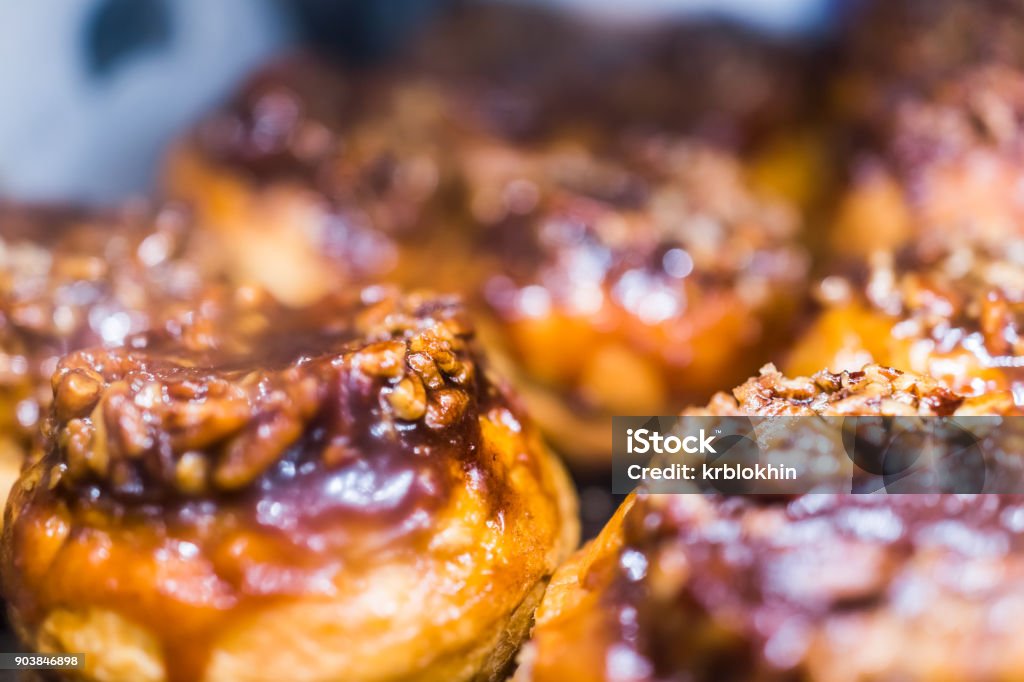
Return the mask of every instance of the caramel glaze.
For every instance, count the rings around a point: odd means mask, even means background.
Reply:
[[[69,207],[38,207],[0,203],[0,401],[3,405],[0,429],[21,448],[29,448],[52,399],[49,378],[59,357],[69,351],[91,345],[120,343],[127,335],[142,331],[182,312],[184,303],[198,297],[203,286],[201,281],[208,268],[187,235],[188,215],[172,205],[156,211],[143,207],[129,207],[119,211],[93,211]]]
[[[203,223],[225,232],[245,232],[250,239],[264,233],[283,243],[290,223],[311,246],[292,255],[312,263],[289,278],[303,280],[319,261],[332,261],[332,268],[320,267],[316,278],[343,284],[391,277],[408,284],[409,266],[427,249],[423,260],[434,263],[438,237],[466,228],[467,183],[457,152],[493,142],[533,143],[555,139],[598,145],[611,132],[635,128],[689,133],[733,149],[755,147],[755,141],[805,113],[808,74],[795,53],[743,32],[718,25],[681,25],[641,31],[613,31],[576,23],[560,13],[525,7],[461,7],[429,29],[391,62],[371,68],[341,67],[309,54],[293,54],[270,63],[244,82],[233,96],[203,119],[171,153],[165,175],[169,193],[196,202]],[[310,302],[328,287],[311,282],[271,285],[272,292],[290,302]],[[258,280],[260,273],[244,263],[249,246],[241,248],[241,268]],[[453,237],[441,246],[457,252],[460,240]],[[673,97],[683,81],[691,97]],[[414,276],[431,278],[432,268],[418,269]],[[471,261],[469,253],[448,260]]]
[[[834,370],[851,369],[871,360],[899,368],[928,374],[958,392],[975,395],[994,390],[1011,390],[1019,404],[1024,400],[1024,368],[1019,360],[1024,348],[1019,335],[1024,319],[1024,279],[1020,276],[1024,257],[1011,239],[995,251],[963,246],[944,250],[940,256],[929,259],[905,251],[899,255],[876,253],[865,273],[827,278],[816,288],[821,310],[791,352],[786,368],[793,373],[805,373],[823,365]]]
[[[691,400],[705,400],[722,381],[742,381],[771,350],[799,307],[808,263],[799,241],[801,222],[792,204],[758,193],[739,158],[722,147],[681,134],[617,130],[595,137],[546,106],[542,87],[530,92],[504,65],[484,64],[480,71],[501,73],[494,83],[480,81],[470,68],[449,65],[442,54],[439,64],[360,73],[293,57],[267,67],[185,141],[169,167],[171,188],[198,200],[210,227],[228,237],[244,271],[289,304],[369,276],[371,271],[402,284],[462,292],[480,316],[483,339],[530,402],[531,411],[561,447],[597,462],[608,449],[605,415],[678,409]],[[411,188],[428,165],[431,183]],[[345,219],[358,206],[362,219]]]
[[[764,506],[743,497],[716,501],[694,496],[637,496],[622,520],[620,552],[593,567],[584,580],[598,582],[601,569],[609,573],[602,603],[617,623],[608,651],[618,674],[587,679],[620,679],[623,671],[638,680],[778,680],[929,679],[973,680],[1015,675],[1019,669],[1018,639],[1006,607],[1024,594],[1024,541],[1018,521],[1024,504],[1022,496],[955,497],[932,495],[868,497],[814,495]],[[972,571],[991,570],[1003,577],[969,585],[958,577]],[[533,679],[566,679],[541,673]]]
[[[131,338],[124,348],[83,350],[64,357],[53,377],[55,405],[46,430],[48,450],[23,476],[9,505],[4,543],[4,587],[18,631],[30,643],[51,608],[99,607],[113,610],[157,635],[171,681],[202,680],[216,635],[249,615],[298,597],[332,597],[341,583],[393,562],[437,555],[437,530],[461,489],[484,501],[483,517],[518,537],[528,523],[549,523],[551,505],[566,508],[564,482],[555,476],[504,393],[487,379],[469,347],[471,332],[458,305],[449,299],[397,296],[371,288],[355,303],[339,297],[298,312],[262,302],[203,309],[182,327]],[[486,568],[496,590],[521,590],[541,578],[544,553],[558,552],[563,530],[545,525],[521,549],[539,554],[512,569],[499,563]],[[510,429],[516,474],[539,482],[540,493],[514,488],[494,429]]]
[[[630,496],[598,538],[578,553],[553,578],[516,680],[818,680],[824,682],[859,679],[1019,679],[1021,659],[1013,606],[1024,594],[1024,497],[1013,495],[823,495],[748,497],[637,494]],[[976,399],[955,395],[929,378],[871,365],[858,372],[787,378],[772,368],[693,413],[717,415],[910,415],[1014,414],[1014,405],[1005,393]]]
[[[632,134],[606,142],[608,154],[595,153],[569,143],[523,150],[499,145],[469,149],[466,158],[470,204],[481,227],[478,249],[483,279],[481,306],[498,329],[495,346],[503,343],[526,379],[558,396],[558,400],[589,420],[622,413],[651,413],[707,398],[722,381],[737,382],[756,370],[760,358],[770,355],[801,304],[800,292],[807,270],[807,255],[796,240],[800,221],[788,205],[762,197],[749,186],[735,157],[692,139],[668,135]],[[607,441],[591,449],[606,449]]]
[[[204,119],[171,153],[166,174],[167,191],[196,205],[200,223],[230,248],[233,271],[241,280],[262,282],[276,297],[292,305],[305,305],[346,286],[387,280],[418,288],[428,281],[433,289],[456,289],[461,278],[437,282],[437,263],[441,260],[466,262],[462,242],[464,224],[457,219],[460,189],[451,149],[517,127],[515,106],[504,104],[501,90],[484,88],[471,94],[457,82],[442,83],[426,74],[383,70],[368,72],[341,69],[307,55],[294,55],[271,64],[248,80],[230,101]]]

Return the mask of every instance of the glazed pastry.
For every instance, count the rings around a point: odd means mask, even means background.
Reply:
[[[253,80],[227,109],[212,116],[179,151],[170,168],[171,187],[198,201],[203,222],[228,237],[239,267],[287,303],[302,302],[349,283],[376,278],[462,293],[479,314],[486,341],[525,394],[532,413],[560,448],[587,465],[604,464],[609,452],[608,415],[677,410],[689,401],[706,399],[717,386],[747,377],[777,347],[778,335],[799,307],[807,262],[799,241],[801,221],[792,205],[763,197],[751,187],[743,163],[730,153],[695,139],[666,134],[609,134],[598,142],[556,123],[560,114],[533,110],[510,123],[508,95],[521,90],[470,86],[472,77],[436,67],[445,76],[437,81],[408,72],[390,81],[380,73],[369,78],[298,62],[278,64]],[[430,184],[408,186],[429,165]],[[541,95],[512,100],[537,104]],[[311,153],[306,138],[321,140]]]
[[[201,224],[221,235],[223,248],[245,281],[259,281],[284,302],[301,306],[340,286],[388,279],[415,286],[429,280],[433,289],[462,285],[471,291],[476,281],[460,272],[437,271],[439,261],[471,268],[472,258],[464,253],[466,172],[454,156],[480,145],[556,140],[598,145],[611,133],[634,128],[686,132],[731,148],[749,149],[771,138],[771,149],[750,168],[761,184],[787,194],[806,195],[806,150],[774,133],[805,115],[808,77],[795,51],[733,28],[696,23],[627,31],[575,21],[565,13],[532,7],[456,3],[457,7],[411,42],[409,48],[379,68],[343,68],[307,54],[277,59],[249,78],[225,104],[209,114],[173,148],[163,173],[167,193],[195,204]],[[675,96],[684,82],[688,97]]]
[[[997,250],[1009,239],[1019,239],[1024,235],[1019,226],[1024,215],[1024,200],[1017,189],[1024,178],[1021,169],[1024,153],[1021,123],[1024,118],[1024,71],[998,64],[966,69],[934,85],[893,95],[868,128],[871,137],[855,156],[850,185],[838,209],[832,248],[842,257],[880,250],[912,248],[927,256],[944,248],[975,244]]]
[[[1020,635],[1010,606],[1024,597],[1024,495],[810,495],[777,497],[633,494],[628,498],[602,533],[558,570],[537,613],[532,639],[523,652],[516,681],[604,680],[718,682],[805,680],[836,682],[859,680],[1020,680]],[[788,379],[769,367],[730,394],[720,394],[698,413],[730,415],[964,415],[1013,413],[1013,401],[1005,394],[971,399],[953,393],[927,378],[871,365],[858,372]]]
[[[613,148],[597,154],[572,143],[531,149],[508,146],[471,148],[465,160],[469,202],[480,231],[479,262],[485,274],[480,305],[483,318],[491,323],[490,347],[503,349],[534,413],[560,449],[584,464],[606,464],[611,441],[610,416],[617,414],[662,414],[710,396],[717,386],[742,380],[778,348],[780,337],[799,309],[808,262],[797,240],[800,222],[792,207],[757,195],[747,182],[735,157],[693,139],[672,136],[638,135],[619,139]]]
[[[175,306],[199,298],[204,267],[200,258],[185,258],[187,217],[172,206],[156,212],[131,208],[120,211],[92,211],[63,208],[24,207],[0,203],[0,449],[0,498],[5,498],[24,458],[38,443],[39,424],[48,410],[52,395],[50,377],[60,356],[71,350],[98,344],[119,344],[128,334],[142,331],[185,310]]]
[[[55,405],[47,427],[46,454],[23,473],[11,495],[3,539],[2,574],[12,622],[22,641],[35,652],[86,652],[85,680],[492,680],[500,678],[525,633],[548,578],[578,541],[575,499],[568,479],[503,388],[491,381],[471,348],[471,331],[459,306],[445,298],[400,297],[378,288],[363,291],[359,300],[329,299],[312,308],[291,311],[262,301],[235,301],[173,330],[133,337],[124,349],[90,349],[65,356],[54,375]]]
[[[860,135],[854,173],[837,215],[832,254],[837,274],[824,279],[816,290],[823,309],[795,346],[786,369],[802,375],[822,367],[853,370],[870,361],[933,376],[955,390],[973,394],[996,388],[1012,389],[1021,401],[1018,326],[1024,283],[1018,274],[1022,261],[1024,202],[1021,192],[1024,140],[1019,132],[1024,115],[1024,41],[1020,40],[1024,14],[1021,4],[992,0],[971,3],[902,1],[874,4],[873,12],[855,29],[847,58],[856,68],[845,82],[858,84],[862,107],[845,122]]]
[[[849,187],[838,208],[833,248],[841,256],[912,246],[927,251],[948,243],[980,243],[997,248],[1008,237],[1019,238],[1024,205],[1017,188],[1021,180],[1022,148],[1020,130],[1024,104],[1024,5],[1011,1],[899,0],[868,3],[868,11],[852,23],[843,51],[844,65],[834,83],[837,93],[836,116],[849,133],[851,152]]]
[[[311,303],[331,291],[355,284],[388,280],[417,285],[427,281],[434,290],[445,288],[437,270],[438,261],[469,262],[460,252],[462,240],[454,215],[458,184],[449,149],[503,125],[501,112],[493,113],[480,93],[472,102],[463,102],[460,92],[423,76],[345,71],[305,55],[276,61],[250,79],[227,105],[208,116],[171,154],[165,173],[167,192],[190,202],[197,210],[197,222],[218,237],[235,277],[260,283],[281,301],[294,306]]]
[[[1024,303],[1024,241],[1005,241],[998,255],[987,255],[984,250],[960,247],[929,263],[909,254],[899,259],[883,252],[875,255],[866,274],[852,277],[834,276],[824,279],[816,289],[823,308],[794,346],[786,366],[790,373],[804,374],[824,366],[835,371],[857,368],[869,361],[933,376],[948,387],[973,396],[997,389],[1010,389],[1019,401],[1024,400],[1024,373],[1020,360],[1024,347],[1019,335]]]

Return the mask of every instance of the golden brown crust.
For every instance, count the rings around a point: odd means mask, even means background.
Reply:
[[[26,644],[43,652],[88,647],[88,679],[113,680],[136,674],[157,680],[383,679],[460,680],[501,670],[524,632],[530,602],[578,537],[574,496],[566,476],[502,389],[491,382],[477,360],[462,309],[451,300],[368,289],[357,298],[340,296],[300,311],[253,299],[202,308],[182,326],[132,338],[124,348],[80,351],[64,358],[54,376],[55,400],[45,455],[23,474],[13,493],[3,545],[3,577],[13,622]]]
[[[532,637],[523,652],[516,682],[543,682],[568,679],[650,681],[672,679],[729,681],[814,679],[829,682],[870,679],[947,680],[1017,679],[1021,661],[1016,630],[1003,617],[1005,604],[1024,594],[1024,528],[1018,522],[1024,502],[1020,495],[814,495],[776,497],[646,494],[640,491],[628,497],[603,532],[557,571],[538,611]],[[858,372],[787,378],[770,367],[728,395],[723,394],[689,413],[701,415],[925,415],[1016,414],[1015,408],[1006,394],[983,403],[952,393],[926,377],[870,365]],[[976,570],[994,577],[969,584],[963,578]]]

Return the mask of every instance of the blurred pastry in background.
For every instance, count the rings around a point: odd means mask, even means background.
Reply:
[[[506,128],[516,140],[567,136],[600,147],[605,139],[629,131],[686,134],[736,152],[741,156],[747,173],[759,188],[779,195],[806,210],[815,209],[832,186],[831,150],[823,144],[820,116],[827,62],[819,58],[824,47],[815,40],[801,41],[766,34],[738,24],[695,17],[658,22],[624,22],[602,21],[542,6],[468,2],[425,27],[400,58],[406,70],[430,73],[441,81],[469,83],[477,90],[501,93],[488,104],[505,112]]]
[[[891,96],[883,112],[871,123],[866,141],[853,156],[849,185],[838,206],[832,244],[833,254],[840,259],[886,249],[912,249],[927,257],[952,247],[977,245],[988,250],[999,250],[1008,240],[1021,238],[1024,213],[1024,197],[1019,189],[1024,179],[1024,137],[1021,132],[1024,118],[1024,70],[1001,65],[989,65],[963,71],[924,90],[918,89]]]
[[[847,187],[837,203],[825,278],[815,287],[821,310],[806,333],[800,336],[786,365],[788,371],[802,375],[826,366],[834,371],[856,369],[870,361],[930,375],[952,389],[972,395],[995,389],[1011,389],[1021,402],[1020,342],[1017,338],[1024,283],[1018,275],[1024,256],[1020,251],[1024,213],[1024,138],[1021,134],[1024,106],[1024,5],[998,0],[971,2],[900,0],[866,3],[866,10],[850,24],[842,46],[842,64],[834,83],[838,98],[835,125],[847,134],[849,161]]]
[[[470,291],[486,330],[485,341],[507,364],[506,373],[516,378],[531,410],[553,442],[578,465],[606,466],[610,452],[612,414],[662,414],[710,396],[724,382],[740,382],[775,352],[800,309],[806,287],[807,257],[799,242],[800,216],[789,204],[759,196],[750,186],[736,157],[690,137],[636,134],[621,135],[602,150],[571,143],[533,147],[480,145],[463,150],[468,203],[479,232],[476,261],[484,276],[479,295]]]
[[[339,68],[302,58],[278,62],[252,78],[226,107],[208,116],[172,155],[167,174],[170,193],[196,203],[199,223],[223,238],[223,248],[243,277],[259,281],[284,303],[300,304],[356,282],[381,281],[461,293],[479,316],[484,339],[505,372],[514,377],[545,432],[578,462],[603,467],[609,454],[608,415],[671,412],[751,373],[778,348],[779,337],[801,306],[807,269],[799,207],[758,189],[743,158],[709,132],[683,136],[658,128],[658,119],[641,111],[631,122],[611,105],[556,93],[544,72],[521,73],[523,53],[503,59],[481,47],[481,64],[461,65],[444,50],[373,72]],[[641,70],[642,65],[673,70],[652,54],[650,64],[619,55],[608,82]],[[714,120],[753,129],[756,105]],[[581,55],[598,48],[581,37]],[[693,111],[690,127],[702,129]],[[569,68],[556,60],[551,69]]]
[[[866,0],[851,6],[852,12],[843,25],[839,40],[842,93],[849,95],[841,101],[849,107],[878,105],[892,91],[936,83],[964,69],[987,63],[999,63],[1017,67],[1024,65],[1024,36],[1020,32],[1024,16],[1024,7],[1013,0]]]
[[[996,390],[1011,390],[1018,402],[1024,403],[1024,341],[1021,336],[1024,313],[1024,253],[1021,240],[1007,240],[994,256],[979,248],[958,247],[930,261],[913,254],[880,252],[871,258],[866,270],[853,276],[832,275],[819,282],[815,293],[822,308],[794,344],[785,366],[790,373],[805,374],[823,366],[834,371],[857,369],[870,360],[901,369],[927,374],[959,393],[978,395]]]
[[[0,202],[0,451],[0,497],[5,497],[26,455],[39,445],[39,427],[48,412],[52,397],[51,377],[59,358],[69,351],[98,344],[120,344],[129,335],[157,326],[179,314],[190,315],[199,304],[207,268],[188,240],[188,215],[173,207],[154,210],[143,207],[105,210],[28,206]]]
[[[899,0],[867,3],[868,10],[850,25],[842,51],[842,66],[833,81],[835,118],[849,148],[848,188],[838,205],[832,242],[833,254],[840,259],[879,250],[909,247],[928,254],[951,244],[976,244],[997,249],[1009,237],[1020,237],[1024,200],[1019,190],[1024,149],[1020,132],[1024,108],[1024,7],[1020,3],[989,0],[974,2]]]
[[[430,74],[437,79],[490,87],[519,98],[505,103],[521,112],[521,134],[569,125],[606,133],[636,127],[697,134],[716,143],[748,149],[808,114],[817,93],[807,86],[817,77],[812,44],[779,38],[732,23],[691,17],[660,22],[618,22],[601,20],[538,5],[499,3],[455,2],[455,8],[423,26],[418,35],[396,58],[405,70]]]
[[[448,298],[406,297],[375,287],[356,296],[331,297],[308,309],[288,309],[263,301],[234,301],[200,322],[133,337],[124,348],[75,351],[61,360],[54,377],[55,401],[43,456],[22,473],[8,505],[1,569],[12,622],[23,643],[36,652],[85,652],[84,680],[439,680],[500,679],[525,633],[548,578],[579,540],[575,496],[568,478],[501,384],[493,383],[473,347],[472,332],[461,307]]]
[[[624,129],[686,132],[734,151],[751,152],[750,174],[762,185],[799,203],[815,192],[807,141],[793,132],[810,110],[807,65],[799,50],[726,25],[673,23],[669,26],[620,27],[588,22],[549,9],[476,3],[459,7],[430,25],[399,54],[375,66],[339,65],[308,55],[279,58],[248,79],[228,102],[204,118],[171,152],[164,174],[166,192],[195,204],[200,222],[220,237],[242,279],[259,281],[284,302],[301,306],[344,284],[383,280],[457,287],[464,278],[439,283],[435,263],[446,260],[467,263],[463,249],[466,180],[452,155],[479,144],[540,142],[553,139],[597,145]]]
[[[290,305],[307,305],[331,291],[357,283],[395,281],[440,287],[436,265],[442,260],[464,261],[458,221],[458,179],[450,151],[502,125],[503,113],[488,108],[484,91],[467,101],[464,92],[419,75],[341,69],[313,57],[300,55],[279,59],[249,79],[229,103],[203,120],[172,152],[165,175],[168,193],[191,203],[197,211],[197,222],[216,236],[237,277],[260,282],[278,299]]]
[[[1024,597],[1024,531],[1016,521],[1024,508],[1024,497],[1009,495],[865,495],[729,496],[636,493],[627,499],[601,534],[561,567],[550,582],[515,679],[524,682],[572,680],[691,680],[695,682],[800,679],[830,681],[859,679],[948,680],[1013,679],[1023,664],[1018,634],[1007,606]],[[989,415],[1014,413],[1013,401],[1005,394],[970,399],[952,392],[927,377],[870,365],[857,372],[787,378],[770,367],[729,394],[720,394],[698,413],[725,415]],[[967,582],[965,576],[987,576]]]

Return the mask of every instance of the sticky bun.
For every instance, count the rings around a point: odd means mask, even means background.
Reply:
[[[997,249],[1008,239],[1019,239],[1024,203],[1018,188],[1024,176],[1020,170],[1024,152],[1020,130],[1024,112],[1024,71],[1001,65],[987,65],[965,70],[922,91],[893,96],[871,131],[877,141],[866,143],[854,157],[851,183],[838,208],[833,245],[839,255],[868,253],[879,250],[913,248],[927,255],[943,247],[974,244]]]
[[[786,369],[802,375],[822,366],[836,371],[857,368],[869,360],[929,375],[956,391],[973,395],[999,389],[1010,389],[1020,403],[1024,389],[1020,356],[1024,349],[1019,336],[1024,304],[1024,282],[1019,241],[1006,241],[998,255],[987,254],[983,249],[959,247],[930,262],[907,253],[897,257],[883,251],[875,255],[866,271],[852,276],[831,276],[820,282],[816,292],[823,309],[794,344]]]
[[[534,412],[563,452],[596,462],[609,447],[611,414],[656,414],[707,398],[723,381],[740,382],[777,348],[780,336],[799,308],[808,262],[797,240],[799,218],[789,206],[760,197],[746,182],[736,158],[690,138],[642,134],[622,139],[611,154],[595,154],[572,144],[532,150],[475,147],[466,159],[470,201],[479,231],[479,261],[485,274],[480,297],[481,317],[495,326],[491,345],[513,359],[511,370],[534,405]]]
[[[170,206],[156,212],[142,207],[111,211],[0,204],[0,463],[0,496],[4,499],[25,456],[39,445],[39,425],[48,410],[52,395],[50,377],[60,357],[68,351],[96,344],[117,344],[128,336],[186,312],[185,302],[198,301],[204,271],[203,258],[184,257],[192,247],[186,243],[187,215]]]
[[[538,611],[531,641],[525,648],[516,680],[747,681],[957,680],[1018,679],[1022,663],[1014,610],[1024,595],[1024,496],[927,494],[907,495],[818,494],[768,497],[637,493],[629,497],[600,535],[558,570]],[[770,367],[729,394],[720,394],[699,412],[729,415],[984,415],[1013,413],[1013,402],[1004,394],[975,399],[957,395],[928,378],[872,365],[855,372],[788,379]]]
[[[497,103],[490,107],[482,90],[468,103],[459,91],[425,76],[346,70],[309,55],[297,55],[276,61],[249,79],[228,103],[205,118],[170,154],[165,174],[167,191],[197,208],[197,222],[219,238],[236,276],[265,286],[276,298],[292,305],[310,304],[330,291],[356,284],[388,280],[415,285],[427,281],[435,291],[444,287],[437,264],[455,260],[466,264],[457,214],[458,181],[449,150],[504,125],[510,115]]]
[[[248,297],[207,308],[188,325],[131,338],[123,348],[80,350],[61,359],[53,378],[55,401],[46,428],[46,453],[22,474],[9,501],[2,556],[3,583],[15,632],[35,652],[85,652],[85,680],[498,680],[525,633],[547,580],[577,541],[575,498],[565,474],[500,385],[491,381],[472,349],[471,330],[459,306],[447,299],[367,289],[358,300],[338,297],[298,311]]]
[[[1019,4],[997,0],[972,3],[901,1],[875,4],[853,31],[847,57],[854,69],[839,81],[858,84],[857,100],[865,105],[846,120],[855,137],[853,172],[836,216],[832,255],[833,273],[816,288],[823,310],[795,346],[787,370],[806,374],[819,368],[856,369],[868,360],[933,376],[955,390],[972,394],[995,388],[1009,388],[1020,396],[1018,321],[1024,286],[1019,273],[1024,199],[1020,192],[1024,146],[1020,131],[1024,113],[1024,42],[1020,38],[1024,12]]]
[[[988,0],[976,2],[901,0],[869,3],[867,15],[853,22],[845,50],[845,68],[836,79],[838,94],[837,118],[850,139],[849,187],[839,204],[833,243],[840,255],[910,247],[927,251],[947,243],[980,243],[997,247],[1008,237],[1018,238],[1024,203],[1020,196],[1022,148],[1020,130],[1024,107],[1024,8],[1019,3]]]
[[[389,83],[378,73],[358,86],[358,74],[283,63],[256,77],[226,109],[209,117],[171,163],[171,186],[199,199],[201,215],[223,210],[212,222],[236,236],[229,242],[250,273],[288,303],[367,276],[462,293],[481,317],[485,338],[519,381],[536,417],[561,448],[586,460],[607,455],[608,414],[664,411],[707,398],[723,379],[737,382],[756,369],[798,303],[807,265],[799,242],[800,220],[795,208],[755,192],[737,156],[697,139],[665,133],[608,134],[600,142],[582,139],[571,127],[552,126],[543,111],[533,110],[533,133],[508,123],[513,106],[495,94],[519,91],[461,87],[472,80],[467,74],[423,81],[407,73]],[[270,280],[280,265],[287,287]],[[201,168],[211,182],[201,182],[188,169]],[[328,90],[338,101],[324,102]]]

